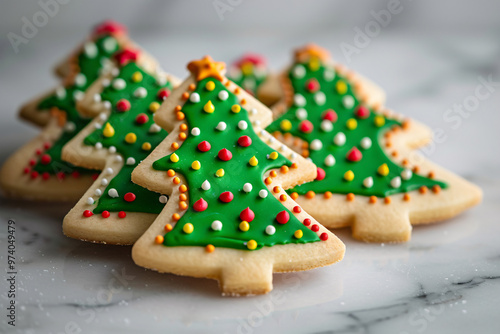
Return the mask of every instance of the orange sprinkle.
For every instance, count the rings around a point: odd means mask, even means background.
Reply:
[[[242,99],[240,102],[240,104],[245,105],[247,103],[246,99]]]
[[[265,184],[268,185],[272,183],[272,178],[271,177],[267,177],[265,180]]]
[[[181,181],[179,177],[175,177],[173,180],[174,185],[175,184],[179,184]]]
[[[184,113],[179,111],[179,112],[176,113],[176,116],[177,120],[183,120],[185,117]]]
[[[205,247],[206,252],[210,253],[214,252],[215,248],[212,244],[210,244]]]
[[[174,213],[172,216],[172,218],[174,221],[178,221],[180,219],[180,215],[178,213]]]
[[[398,152],[397,151],[393,151],[391,155],[394,157],[397,157],[398,156]]]
[[[179,144],[177,142],[173,142],[171,145],[171,148],[175,150],[177,150],[179,148]]]
[[[423,194],[427,193],[428,189],[426,186],[422,186],[419,188],[419,192],[422,194]]]
[[[302,147],[303,149],[307,149],[309,146],[307,142],[302,142],[301,148]]]
[[[413,169],[413,173],[418,173],[420,169],[418,166],[415,166]]]
[[[433,179],[435,176],[434,172],[432,171],[428,173],[428,178]]]
[[[327,199],[331,198],[332,197],[332,193],[330,191],[326,191],[324,194],[324,198]]]
[[[164,240],[164,237],[160,235],[157,235],[155,238],[155,243],[158,244],[162,244]]]
[[[167,175],[170,177],[172,177],[176,174],[174,170],[170,169],[167,171]]]
[[[278,131],[276,131],[271,134],[276,138],[278,138],[280,136],[280,132]]]
[[[410,121],[408,120],[404,120],[402,123],[402,127],[405,131],[406,130],[408,129],[410,125]]]
[[[292,199],[296,200],[299,196],[297,192],[294,192],[290,195]]]
[[[187,201],[180,201],[179,204],[179,209],[184,210],[186,210],[188,206],[186,202]]]
[[[173,228],[171,224],[167,224],[164,226],[164,230],[167,232],[170,232]]]
[[[289,170],[289,168],[285,165],[280,168],[281,173],[286,174]]]
[[[284,202],[285,201],[287,200],[287,196],[285,194],[281,194],[280,197],[280,201]]]
[[[390,132],[386,132],[384,135],[384,137],[388,139],[389,138],[391,137],[391,133]]]
[[[185,100],[187,100],[189,97],[189,93],[188,92],[184,92],[182,95],[182,99]]]
[[[389,197],[385,197],[384,200],[385,205],[386,204],[390,204],[391,202],[391,198]]]
[[[410,162],[406,159],[404,159],[403,158],[402,163],[403,166],[407,166],[409,163]]]
[[[355,199],[355,195],[352,193],[348,193],[346,196],[346,200],[349,201],[353,201]]]
[[[277,172],[273,170],[273,171],[270,172],[270,176],[274,178],[275,177],[277,176]]]
[[[182,132],[178,134],[178,136],[180,140],[185,140],[187,137],[186,133]]]
[[[377,197],[375,196],[370,196],[369,201],[369,203],[373,204],[377,202]]]
[[[406,201],[410,201],[410,195],[406,193],[405,193],[403,197],[403,200]]]
[[[186,185],[182,184],[179,188],[179,191],[182,193],[186,192],[188,190]]]
[[[196,87],[196,85],[192,83],[192,85],[191,83],[188,87],[189,90],[194,91]]]
[[[274,194],[275,193],[279,193],[281,190],[279,186],[275,186],[273,189]]]
[[[291,138],[292,136],[292,134],[287,132],[288,133],[286,133],[282,136],[287,140]]]
[[[385,147],[389,148],[393,145],[392,144],[391,142],[386,142]]]
[[[293,169],[297,169],[298,167],[297,163],[292,163],[291,168]]]
[[[432,187],[432,191],[437,194],[438,193],[441,191],[441,187],[439,185],[435,185]]]
[[[175,108],[175,111],[181,111],[182,110],[182,106],[181,105],[177,105]]]
[[[302,150],[302,151],[301,155],[305,158],[309,157],[309,150],[306,149]]]
[[[310,191],[307,192],[305,196],[306,198],[311,199],[315,197],[315,192],[310,190]]]
[[[186,194],[183,193],[179,195],[179,199],[182,201],[186,201],[187,199],[187,198]]]
[[[230,82],[228,79],[225,84],[226,87],[229,87],[230,86]]]
[[[234,90],[234,94],[239,94],[240,92],[239,86],[238,88],[237,86]]]
[[[179,129],[182,131],[186,131],[188,128],[187,124],[183,123],[179,126]]]

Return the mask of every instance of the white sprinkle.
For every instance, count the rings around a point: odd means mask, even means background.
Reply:
[[[242,130],[246,130],[248,126],[247,122],[243,120],[242,120],[238,122],[238,128]]]
[[[268,225],[265,230],[268,235],[274,235],[276,231],[276,228],[274,226],[270,225]]]
[[[226,123],[222,121],[221,122],[220,121],[216,127],[216,129],[220,131],[224,131],[227,127]]]
[[[163,204],[166,204],[168,200],[168,197],[165,195],[161,195],[159,198],[159,202]]]
[[[365,137],[361,139],[360,146],[364,149],[368,149],[372,146],[372,142],[370,138],[369,137]]]
[[[212,187],[211,186],[208,180],[206,180],[202,183],[201,188],[204,190],[208,190]]]
[[[110,108],[111,110],[111,106],[112,106],[110,101],[104,101],[103,104],[104,108],[109,110]]]
[[[306,72],[306,71],[303,65],[296,65],[293,70],[293,74],[294,78],[300,79],[305,76]]]
[[[114,67],[111,69],[111,74],[116,77],[117,75],[118,77],[119,72],[118,68]]]
[[[137,162],[136,161],[133,157],[129,157],[128,159],[127,157],[126,164],[129,165],[133,165]]]
[[[75,131],[76,127],[74,123],[70,121],[68,121],[64,126],[65,131],[67,132],[71,132]]]
[[[85,55],[89,58],[93,58],[97,55],[98,51],[97,47],[96,47],[95,43],[91,42],[88,42],[84,44],[84,51]]]
[[[325,158],[324,162],[326,166],[330,167],[334,165],[336,161],[335,160],[335,159],[332,154],[330,154]]]
[[[108,87],[110,84],[110,80],[108,79],[103,79],[101,83],[102,83],[103,87]]]
[[[101,189],[97,188],[97,190],[96,188],[94,194],[97,196],[101,196],[102,194],[102,193]]]
[[[317,151],[321,149],[322,149],[323,145],[321,141],[318,139],[316,139],[312,141],[310,145],[311,150]]]
[[[256,115],[258,112],[259,111],[255,108],[251,108],[249,112],[250,112],[251,115]]]
[[[261,123],[260,120],[257,120],[253,121],[254,126],[256,126],[256,127],[260,126]]]
[[[120,164],[123,160],[122,156],[120,155],[116,155],[115,157],[115,161],[120,162]]]
[[[271,136],[270,138],[269,136],[268,142],[271,144],[275,142],[277,140],[275,138]]]
[[[343,97],[342,102],[344,106],[346,109],[350,109],[354,106],[354,102],[355,102],[353,97],[349,95],[347,95]]]
[[[137,98],[145,98],[147,95],[147,90],[143,87],[138,87],[134,92],[134,96]]]
[[[299,107],[302,107],[306,105],[306,100],[304,96],[300,94],[295,94],[294,97],[294,104]]]
[[[290,156],[290,157],[292,160],[296,158],[297,156],[298,155],[294,152],[292,152]]]
[[[114,146],[110,146],[108,149],[111,154],[112,152],[112,154],[116,153],[116,147]]]
[[[164,86],[167,82],[167,78],[163,76],[158,76],[156,79],[156,81],[157,85],[162,86]]]
[[[66,96],[66,89],[63,87],[58,87],[55,92],[58,99],[64,99]]]
[[[253,187],[252,188],[252,184],[248,183],[245,183],[243,186],[243,191],[247,193],[251,192]]]
[[[391,180],[390,185],[394,188],[399,188],[401,185],[401,177],[397,176],[398,177],[395,177]]]
[[[114,79],[112,83],[112,87],[117,90],[122,90],[126,87],[126,83],[123,79],[119,78],[115,79]]]
[[[76,90],[75,90],[73,94],[74,99],[78,101],[82,100],[84,96],[84,93],[82,91]]]
[[[75,84],[80,87],[84,86],[86,84],[87,80],[86,76],[84,74],[80,73],[76,75],[75,80]]]
[[[158,124],[155,123],[151,124],[151,125],[149,129],[149,133],[156,133],[161,131],[161,127]]]
[[[100,102],[101,100],[102,99],[100,94],[94,94],[93,98],[94,102]]]
[[[106,186],[108,184],[108,180],[105,178],[104,177],[101,181],[101,185]]]
[[[284,152],[286,150],[286,146],[285,145],[281,145],[280,147],[280,151]]]
[[[108,194],[110,197],[115,198],[119,197],[119,195],[116,189],[115,188],[111,188],[110,190],[109,188]]]
[[[222,229],[222,225],[223,226],[221,221],[217,220],[216,220],[212,222],[211,227],[214,231],[220,231]]]
[[[306,119],[308,115],[307,111],[303,108],[298,108],[295,113],[296,117],[300,120],[302,120]]]
[[[194,136],[199,136],[201,132],[199,128],[197,127],[195,127],[191,129],[191,134]]]
[[[102,143],[101,142],[97,142],[95,145],[95,148],[98,149],[102,149],[103,147]]]
[[[369,188],[371,188],[373,185],[373,179],[372,177],[368,177],[364,179],[363,182],[364,187]]]
[[[268,195],[268,191],[264,189],[263,189],[259,191],[259,196],[262,198],[266,198]]]
[[[333,70],[329,69],[328,69],[324,71],[323,76],[326,81],[332,81],[335,77],[335,72]]]
[[[401,176],[403,180],[407,180],[411,179],[413,174],[411,170],[409,169],[405,169],[401,172]]]
[[[113,52],[116,48],[117,46],[117,42],[114,38],[110,37],[109,37],[104,40],[103,45],[104,49],[109,53]]]
[[[198,93],[194,92],[190,95],[190,101],[193,103],[198,103],[200,101],[200,97]]]
[[[341,146],[345,144],[346,140],[346,137],[344,133],[342,132],[340,132],[336,134],[334,138],[334,142],[337,146]]]
[[[86,202],[89,206],[90,205],[94,204],[94,199],[92,197],[88,197],[90,198],[87,198]]]
[[[218,94],[218,98],[223,101],[225,101],[228,97],[229,95],[227,91],[225,90],[221,90]]]
[[[321,123],[321,129],[325,132],[329,132],[333,130],[333,123],[331,121],[324,119]]]
[[[324,93],[322,92],[317,92],[314,96],[315,103],[320,106],[324,104],[326,101],[326,97]]]
[[[102,128],[102,124],[100,123],[94,123],[94,127],[97,129],[101,129]]]
[[[111,175],[115,172],[114,171],[111,167],[109,167],[104,170],[105,174],[110,175]]]
[[[99,118],[104,121],[107,120],[108,117],[106,113],[103,112],[99,114]]]

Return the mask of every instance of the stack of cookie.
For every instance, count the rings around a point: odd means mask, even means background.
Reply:
[[[156,60],[131,41],[124,26],[114,22],[105,22],[96,28],[85,42],[56,69],[61,81],[60,86],[26,104],[20,111],[23,118],[43,128],[41,134],[16,152],[2,167],[0,183],[6,195],[23,198],[78,201],[64,219],[63,230],[67,236],[85,241],[132,246],[133,259],[138,265],[162,272],[217,279],[223,293],[231,295],[261,294],[272,290],[272,273],[306,270],[335,263],[343,258],[345,246],[329,229],[351,226],[354,238],[368,242],[404,242],[410,239],[412,225],[436,222],[456,215],[481,201],[481,191],[474,185],[423,158],[413,151],[432,139],[428,127],[383,108],[384,92],[368,80],[332,61],[325,49],[310,44],[295,51],[292,64],[279,74],[271,74],[261,56],[247,55],[231,66],[226,77],[226,65],[207,56],[188,63],[189,76],[183,82],[162,71]]]

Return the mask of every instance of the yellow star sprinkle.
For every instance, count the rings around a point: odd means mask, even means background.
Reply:
[[[136,134],[134,133],[128,133],[125,137],[125,141],[130,144],[132,144],[136,142],[137,138]]]
[[[187,66],[188,70],[195,76],[197,81],[202,80],[208,77],[212,77],[220,81],[224,80],[223,79],[223,73],[222,73],[225,68],[225,63],[221,62],[216,62],[209,56],[205,56],[203,59],[190,62]]]
[[[212,103],[210,99],[204,106],[203,110],[207,113],[213,113],[215,109],[214,105]]]
[[[354,173],[350,170],[348,170],[344,175],[344,179],[347,181],[352,181],[354,178]]]

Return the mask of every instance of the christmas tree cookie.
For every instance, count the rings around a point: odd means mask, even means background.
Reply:
[[[153,120],[154,114],[171,91],[177,79],[161,72],[148,70],[149,58],[144,59],[142,50],[126,48],[116,55],[118,61],[118,75],[104,74],[87,90],[80,107],[82,113],[95,118],[63,148],[63,158],[76,165],[87,168],[102,170],[99,176],[64,219],[63,230],[67,236],[88,241],[118,244],[132,244],[139,238],[165,206],[167,196],[152,192],[131,182],[131,174],[134,168],[167,136],[167,132],[159,127]]]
[[[294,63],[284,74],[283,90],[287,92],[283,101],[273,108],[277,119],[266,129],[318,165],[318,172],[315,181],[288,190],[289,195],[326,227],[333,228],[351,226],[354,238],[371,242],[400,242],[409,240],[413,225],[435,222],[452,217],[479,202],[481,198],[481,190],[459,177],[416,154],[413,150],[430,140],[430,131],[424,126],[413,120],[406,119],[383,108],[370,99],[371,88],[364,85],[353,72],[332,64],[326,51],[314,45],[309,45],[296,51]]]
[[[248,53],[244,55],[229,67],[228,75],[228,79],[244,89],[245,91],[255,97],[259,88],[263,82],[267,79],[270,74],[266,64],[266,60],[261,55]]]
[[[170,96],[155,115],[155,121],[170,134],[134,171],[131,180],[158,193],[170,195],[170,200],[152,225],[133,247],[133,259],[138,265],[158,271],[196,277],[206,277],[219,280],[223,293],[233,295],[261,294],[272,290],[272,273],[305,270],[334,263],[342,259],[345,247],[338,238],[319,224],[288,196],[283,190],[314,178],[316,174],[315,166],[289,149],[262,129],[271,122],[271,112],[254,98],[224,76],[225,65],[207,57],[187,64],[191,74]]]

